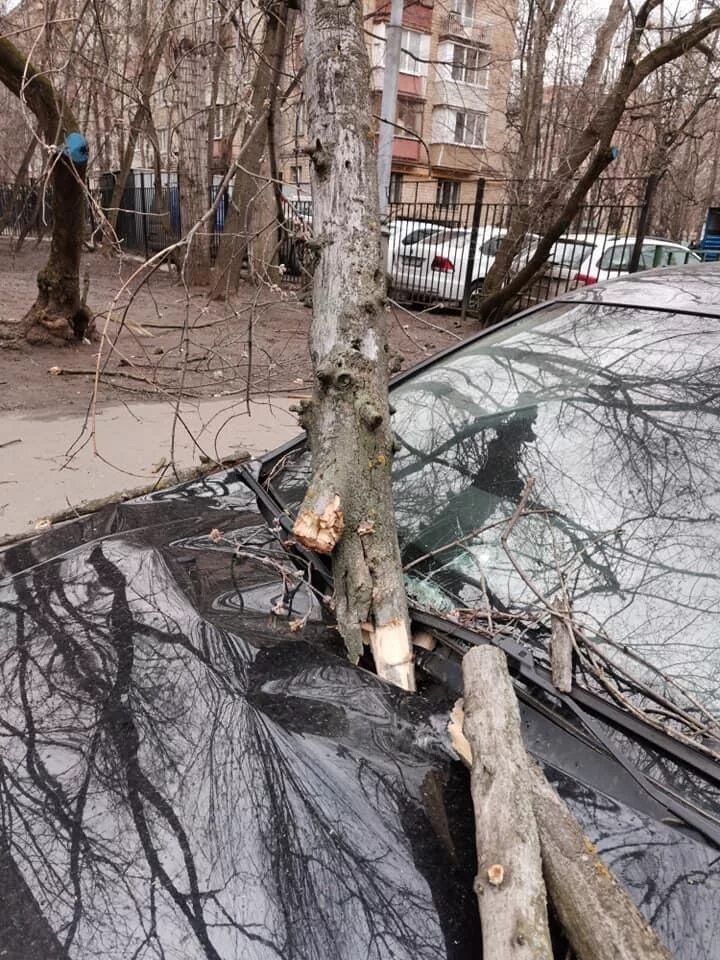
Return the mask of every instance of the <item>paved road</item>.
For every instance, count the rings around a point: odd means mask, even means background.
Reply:
[[[37,520],[88,500],[109,496],[117,491],[147,485],[157,479],[161,462],[170,460],[173,407],[164,404],[137,403],[107,406],[97,412],[96,454],[82,417],[53,418],[45,412],[34,416],[5,414],[0,422],[0,536],[32,531]],[[287,411],[292,401],[287,399],[252,404],[249,416],[244,405],[225,399],[182,404],[181,413],[183,424],[176,423],[175,462],[178,468],[200,464],[201,452],[218,459],[245,448],[254,456],[273,448],[299,432],[294,416]],[[78,451],[69,460],[67,451]]]

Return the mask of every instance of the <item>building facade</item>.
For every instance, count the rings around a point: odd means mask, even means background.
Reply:
[[[507,142],[506,109],[515,41],[514,20],[507,7],[491,0],[456,0],[415,2],[408,0],[404,11],[398,84],[397,129],[392,150],[391,202],[452,204],[473,201],[479,177],[486,180],[486,199],[493,200],[501,196]],[[280,146],[281,167],[289,194],[301,196],[309,194],[309,164],[303,153],[305,130],[302,105],[298,102],[287,109]],[[389,18],[389,0],[365,0],[365,7],[374,114],[378,118],[385,74],[386,25]],[[295,57],[301,59],[301,43],[295,43]]]

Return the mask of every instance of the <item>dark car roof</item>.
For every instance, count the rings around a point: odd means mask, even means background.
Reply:
[[[673,267],[664,267],[618,278],[575,290],[560,297],[563,300],[606,303],[720,316],[720,263],[699,263]]]

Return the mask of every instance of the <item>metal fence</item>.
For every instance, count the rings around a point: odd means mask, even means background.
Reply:
[[[389,294],[393,299],[426,307],[460,308],[475,314],[484,296],[484,283],[503,240],[519,220],[527,221],[527,209],[510,203],[483,203],[481,187],[475,204],[391,203],[386,269],[389,279]],[[604,202],[584,203],[560,240],[553,245],[535,277],[512,303],[512,308],[524,307],[585,284],[637,269],[684,262],[698,258],[717,259],[718,251],[695,250],[640,237],[648,214],[641,202]],[[178,182],[163,183],[157,191],[153,177],[135,171],[120,200],[115,232],[124,249],[149,257],[181,238],[182,232]],[[276,260],[287,282],[310,288],[317,255],[313,242],[312,201],[282,199],[277,216]],[[17,186],[0,184],[0,234],[20,238],[46,235],[52,226],[51,194],[40,185]],[[533,255],[551,217],[548,213],[544,219],[524,224],[523,237],[517,242],[507,275],[512,277]],[[211,254],[216,255],[232,196],[226,192],[216,210],[210,238]],[[113,180],[108,176],[93,193],[106,211],[112,203]],[[215,201],[218,186],[209,190],[208,203]],[[88,232],[96,225],[90,220]]]
[[[484,282],[509,231],[514,236],[518,221],[524,225],[513,247],[513,255],[505,276],[512,276],[531,260],[548,222],[528,222],[528,209],[508,203],[443,205],[433,204],[392,204],[391,209],[390,236],[387,267],[390,278],[390,295],[397,300],[425,305],[460,307],[474,313],[482,299]],[[583,204],[562,238],[552,248],[539,272],[515,303],[516,307],[527,306],[578,286],[627,271],[633,253],[642,207],[641,203]],[[650,255],[644,244],[641,250],[641,266]]]
[[[34,185],[0,184],[0,235],[20,239],[29,236],[40,237],[47,233],[52,225],[52,199],[51,192],[44,189],[42,184]]]

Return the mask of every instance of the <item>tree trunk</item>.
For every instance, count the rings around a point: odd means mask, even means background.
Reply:
[[[369,96],[369,61],[364,39],[361,0],[307,0],[303,3],[305,64],[304,88],[308,114],[314,205],[314,232],[320,247],[314,285],[310,346],[314,375],[313,400],[303,408],[301,421],[308,431],[313,460],[313,476],[294,526],[295,537],[308,547],[332,555],[337,623],[352,660],[359,659],[364,641],[370,643],[379,675],[409,690],[415,687],[407,606],[391,496],[392,434],[388,401],[388,352],[383,272],[381,268],[377,186]]]
[[[519,710],[502,651],[487,645],[474,648],[463,657],[464,704],[465,710],[464,731],[472,750],[471,788],[475,813],[478,872],[475,883],[481,919],[484,957],[494,960],[553,960],[550,938],[538,832],[532,807],[528,761],[522,741]]]
[[[203,216],[211,204],[207,167],[208,113],[205,97],[209,82],[210,60],[202,22],[197,21],[197,10],[194,4],[184,2],[179,5],[182,16],[182,23],[178,30],[181,35],[174,48],[175,60],[173,81],[180,120],[178,124],[178,181],[181,228],[184,237]],[[210,238],[206,231],[197,231],[185,251],[181,270],[184,280],[189,285],[209,285],[211,277]]]
[[[533,765],[531,769],[532,802],[540,838],[543,868],[549,896],[578,960],[672,960],[669,950],[664,946],[598,855],[596,850],[540,770]]]
[[[462,711],[457,704],[450,717],[449,729],[451,740],[461,760],[472,767],[471,780],[476,817],[479,877],[483,892],[479,898],[485,956],[495,959],[547,956],[542,938],[536,953],[508,952],[508,940],[524,919],[523,910],[530,916],[529,930],[539,930],[535,840],[539,839],[542,868],[548,895],[577,960],[671,960],[670,954],[617,881],[541,771],[527,756],[521,738],[517,702],[502,651],[486,645],[472,649],[462,660],[466,716],[461,729]],[[499,892],[507,882],[506,902],[501,902],[487,875],[489,865],[504,867]],[[533,858],[533,871],[524,891],[516,888],[527,876],[526,868],[519,873],[515,864],[521,858]],[[497,939],[498,928],[505,933]],[[521,918],[513,927],[513,917]]]
[[[81,301],[79,273],[85,216],[84,182],[86,163],[75,164],[62,151],[52,165],[52,192],[53,228],[50,254],[46,265],[38,274],[38,298],[19,323],[0,329],[0,339],[13,342],[24,339],[32,343],[60,344],[86,337],[90,331],[91,317]],[[55,90],[48,78],[38,72],[9,40],[0,37],[0,81],[18,97],[22,96],[35,115],[47,145],[61,147],[67,135],[78,130],[76,120],[66,106],[61,107]]]
[[[221,237],[214,274],[213,298],[222,299],[237,292],[244,260],[252,237],[251,220],[251,207],[262,185],[259,181],[263,155],[266,149],[268,134],[267,121],[259,129],[253,125],[264,111],[266,99],[271,101],[268,114],[272,112],[272,102],[275,98],[283,61],[288,13],[287,3],[282,0],[269,8],[266,17],[265,31],[252,86],[253,92],[246,130],[253,129],[250,142],[245,145],[243,167],[235,176],[232,200],[229,205],[223,233]]]
[[[629,97],[648,77],[662,66],[684,55],[720,27],[720,11],[714,11],[640,57],[649,17],[662,0],[645,0],[637,12],[626,45],[623,65],[618,76],[570,147],[557,172],[555,181],[541,191],[537,198],[508,231],[484,282],[485,298],[481,305],[480,318],[485,321],[492,321],[535,275],[544,262],[552,246],[567,228],[578,211],[589,190],[613,158],[610,152],[611,141],[625,110]],[[512,261],[519,249],[526,226],[545,218],[549,211],[551,215],[551,221],[528,263],[506,283]],[[580,179],[564,201],[563,194],[578,174]],[[615,17],[616,10],[611,6],[607,19]]]

